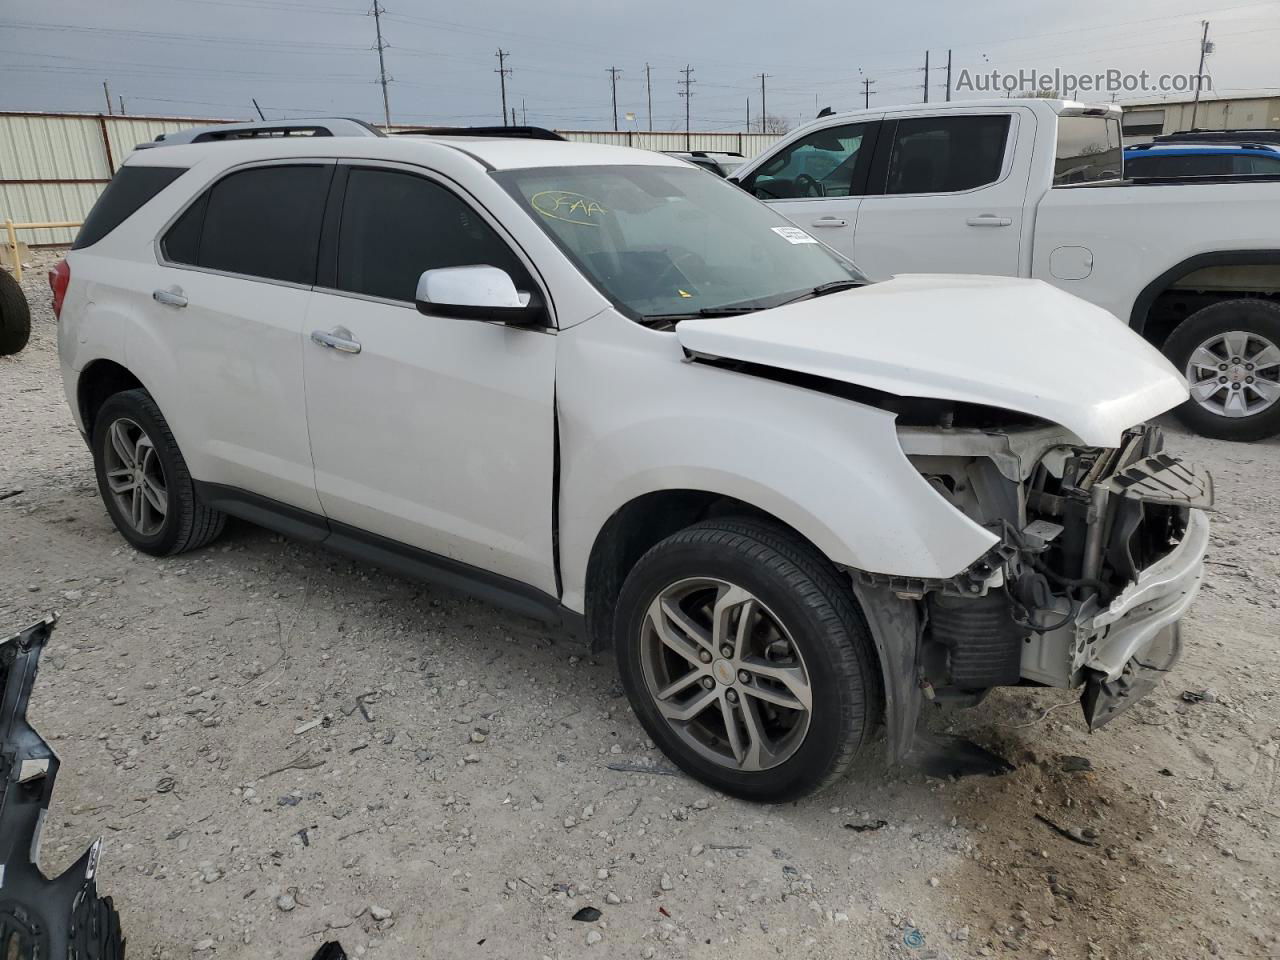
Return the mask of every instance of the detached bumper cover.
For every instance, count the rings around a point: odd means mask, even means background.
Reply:
[[[59,764],[58,758],[27,721],[26,713],[36,674],[37,662],[54,626],[54,617],[49,617],[15,635],[0,640],[0,939],[5,959],[74,960],[119,960],[125,951],[118,918],[110,898],[98,897],[95,879],[101,840],[95,841],[80,859],[57,879],[47,879],[38,867],[40,834],[48,809]]]

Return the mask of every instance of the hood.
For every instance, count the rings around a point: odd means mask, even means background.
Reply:
[[[1187,400],[1186,383],[1160,353],[1110,313],[1040,281],[996,277],[908,275],[860,288],[747,315],[680,321],[675,332],[682,346],[694,355],[742,361],[846,382],[898,396],[967,402],[1029,414],[1067,428],[1086,445],[1119,446],[1122,432]]]

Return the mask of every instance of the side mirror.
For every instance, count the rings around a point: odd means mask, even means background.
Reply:
[[[489,320],[519,325],[533,324],[545,316],[544,307],[534,294],[518,292],[509,274],[500,268],[484,265],[470,265],[427,270],[421,274],[417,287],[415,301],[418,311],[424,315],[445,316],[464,319]]]

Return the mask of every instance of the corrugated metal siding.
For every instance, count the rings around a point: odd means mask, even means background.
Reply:
[[[58,184],[29,183],[25,184],[0,184],[0,220],[11,219],[17,222],[37,222],[82,221],[105,185],[100,183]],[[74,239],[75,229],[25,230],[19,233],[19,239],[30,245],[45,244],[68,244]],[[6,242],[2,227],[0,221],[0,243]]]
[[[0,115],[0,180],[27,180],[108,178],[111,172],[106,164],[98,121],[94,117]]]
[[[220,122],[213,119],[105,116],[64,114],[0,113],[0,181],[25,181],[0,184],[0,222],[7,218],[17,222],[83,220],[113,173],[139,143],[154,140],[159,134]],[[609,144],[664,151],[701,150],[715,152],[740,152],[749,159],[780,139],[769,134],[692,132],[687,140],[683,132],[615,131],[558,131],[569,140]],[[70,243],[76,231],[64,230],[23,231],[21,239],[31,244]],[[51,183],[47,181],[88,181],[73,183]]]
[[[684,132],[642,131],[557,131],[569,140],[625,146],[661,151],[680,151],[739,152],[749,159],[779,141],[781,135],[749,133],[690,132],[687,142]]]

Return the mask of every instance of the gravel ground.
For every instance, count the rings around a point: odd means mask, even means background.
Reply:
[[[62,870],[99,834],[106,838],[99,883],[120,907],[133,958],[308,958],[325,939],[339,939],[351,955],[389,958],[686,957],[1015,957],[1110,958],[1277,957],[1280,825],[1277,609],[1280,605],[1280,443],[1228,444],[1193,438],[1170,426],[1174,450],[1210,465],[1220,486],[1208,584],[1185,624],[1186,656],[1149,700],[1092,736],[1061,691],[998,691],[978,709],[935,719],[934,727],[965,733],[1018,764],[1009,776],[944,781],[871,766],[817,797],[785,806],[746,805],[672,772],[632,718],[611,662],[532,623],[235,522],[212,548],[162,561],[130,550],[109,523],[62,393],[44,270],[53,258],[37,253],[26,283],[35,318],[32,345],[0,367],[0,632],[17,629],[53,609],[62,617],[38,680],[31,717],[64,760],[43,844],[45,870]],[[1078,845],[1036,818],[1097,831],[1097,846]],[[1068,773],[1061,757],[1086,756],[1093,769]],[[594,923],[572,920],[587,905],[602,911]],[[1207,688],[1208,700],[1188,704],[1180,693]]]

